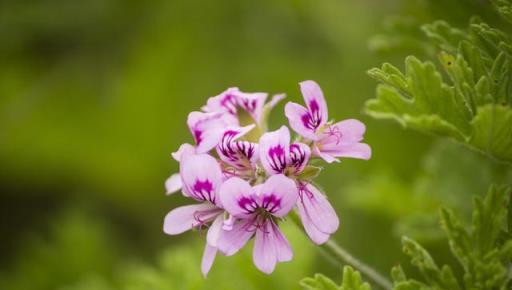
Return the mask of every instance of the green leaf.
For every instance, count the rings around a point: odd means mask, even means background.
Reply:
[[[507,106],[495,105],[487,105],[485,106],[479,107],[475,117],[471,122],[473,129],[473,134],[469,141],[470,145],[479,150],[496,159],[506,161],[512,163],[512,108]]]
[[[509,0],[491,0],[494,5],[496,9],[503,18],[509,22],[512,23],[512,2]]]
[[[313,278],[304,278],[304,279],[300,281],[300,285],[305,289],[310,290],[341,290],[342,288],[336,285],[332,280],[325,276],[321,274],[315,274]]]
[[[398,268],[393,269],[392,276],[395,282],[395,289],[444,289],[448,290],[457,289],[508,289],[512,286],[509,271],[512,260],[512,239],[508,230],[509,209],[511,189],[504,186],[500,187],[492,186],[484,199],[476,197],[474,201],[473,221],[471,230],[466,229],[450,210],[441,209],[441,224],[447,234],[451,250],[461,265],[464,272],[461,279],[457,279],[449,266],[438,267],[428,252],[416,242],[408,238],[403,237],[404,252],[410,256],[414,266],[418,268],[426,283],[422,284],[414,280],[407,279],[402,269]],[[459,282],[463,281],[463,287]]]
[[[369,284],[362,281],[361,274],[348,265],[343,268],[343,278],[341,286],[335,285],[337,284],[327,277],[321,274],[315,274],[313,278],[308,277],[301,280],[300,284],[304,289],[311,290],[372,290]]]
[[[466,31],[454,28],[445,22],[439,21],[423,26],[423,30],[432,42],[441,50],[438,57],[443,73],[432,62],[426,61],[422,62],[412,55],[405,59],[405,73],[385,62],[381,68],[375,68],[368,71],[369,75],[380,82],[376,91],[376,99],[368,100],[365,106],[365,112],[376,118],[397,120],[402,126],[453,139],[498,161],[512,163],[512,81],[512,41],[507,34],[482,22],[475,17]],[[442,75],[446,75],[449,79],[443,80]]]

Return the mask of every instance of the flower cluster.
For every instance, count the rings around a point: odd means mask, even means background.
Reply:
[[[354,118],[335,123],[328,121],[328,109],[321,88],[313,81],[305,81],[299,84],[306,106],[290,102],[285,107],[285,113],[291,127],[298,135],[293,142],[288,127],[284,126],[275,131],[267,132],[267,119],[271,110],[285,96],[277,94],[267,103],[267,93],[245,93],[235,88],[230,88],[219,95],[210,98],[201,111],[189,113],[187,123],[196,145],[184,144],[172,156],[180,165],[179,174],[172,175],[165,183],[168,195],[181,190],[184,196],[196,200],[196,204],[179,207],[167,214],[164,223],[164,232],[170,235],[176,235],[191,229],[207,229],[206,242],[201,268],[203,275],[207,275],[218,252],[228,256],[234,255],[254,236],[253,262],[263,273],[272,273],[277,263],[291,260],[293,255],[289,242],[279,228],[279,224],[293,209],[297,212],[307,234],[314,243],[323,244],[339,227],[339,218],[323,193],[313,185],[312,181],[318,174],[320,168],[310,164],[314,159],[323,160],[329,163],[336,161],[341,157],[370,159],[371,149],[367,144],[361,143],[365,130],[364,124]]]

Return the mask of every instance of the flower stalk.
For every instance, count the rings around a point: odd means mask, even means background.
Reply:
[[[392,283],[385,277],[373,268],[358,259],[351,254],[334,240],[330,239],[321,246],[321,247],[336,257],[336,261],[342,264],[347,264],[352,266],[360,272],[366,277],[377,285],[381,288],[387,290],[392,290]],[[303,230],[302,223],[301,225],[300,219],[296,213],[292,212],[289,216],[293,222],[299,229]]]

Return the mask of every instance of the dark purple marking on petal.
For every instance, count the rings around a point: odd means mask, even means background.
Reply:
[[[290,157],[292,165],[293,166],[295,167],[296,171],[303,167],[304,163],[305,161],[306,163],[306,153],[301,147],[299,144],[294,144],[290,145]]]
[[[230,130],[225,132],[221,141],[219,144],[219,153],[225,157],[224,160],[225,161],[239,169],[250,169],[252,165],[250,161],[251,161],[255,154],[256,148],[256,144],[246,141],[238,141],[233,139],[241,132]]]
[[[299,198],[302,204],[303,202],[304,197],[311,199],[315,197],[314,196],[312,192],[307,188],[308,183],[305,183],[301,182],[298,187]]]
[[[216,202],[214,190],[212,182],[207,179],[203,181],[197,180],[192,188],[192,193],[193,197],[199,200],[206,201],[208,201],[214,204],[216,204]]]
[[[236,98],[235,96],[230,94],[226,94],[222,99],[220,103],[222,107],[223,107],[231,114],[235,115],[237,112],[237,105]]]
[[[275,172],[278,173],[283,173],[287,166],[285,152],[283,146],[279,145],[269,148],[268,155],[270,158],[270,165]]]
[[[308,107],[309,111],[305,114],[301,116],[301,120],[306,128],[313,130],[316,130],[320,125],[322,121],[322,118],[319,106],[316,100],[311,100]]]
[[[253,99],[252,100],[246,98],[241,100],[241,104],[240,105],[247,111],[251,113],[254,113],[257,107],[257,100]]]
[[[264,208],[267,212],[272,213],[273,213],[281,208],[281,199],[277,198],[276,195],[272,194],[268,195],[266,195],[263,197],[261,207]]]
[[[195,129],[193,133],[196,144],[199,145],[202,141],[202,134],[203,132],[201,130]]]
[[[254,213],[259,206],[255,200],[255,199],[248,197],[243,197],[238,200],[238,206],[241,208],[248,214]]]

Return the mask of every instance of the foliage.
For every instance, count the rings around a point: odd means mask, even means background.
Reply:
[[[305,278],[300,281],[300,285],[307,290],[372,290],[369,284],[362,281],[361,274],[348,265],[343,268],[343,277],[341,285],[337,285],[332,280],[321,274],[316,274],[312,277]]]
[[[437,213],[440,206],[448,207],[460,214],[462,221],[470,221],[472,211],[471,196],[483,194],[491,183],[502,184],[512,181],[512,169],[504,165],[498,164],[475,152],[461,150],[461,145],[445,140],[438,140],[423,158],[419,165],[416,173],[412,180],[404,180],[400,178],[393,172],[384,170],[364,178],[360,184],[349,186],[343,190],[344,203],[363,211],[384,216],[394,221],[394,232],[396,236],[406,235],[425,244],[439,243],[445,237],[438,225]]]
[[[509,215],[511,190],[507,187],[496,187],[492,186],[484,200],[476,196],[474,200],[473,220],[471,230],[467,230],[451,211],[446,209],[441,209],[441,223],[447,235],[452,253],[458,259],[463,272],[462,278],[456,277],[455,272],[451,266],[447,265],[439,267],[429,253],[423,247],[413,240],[405,237],[402,240],[404,252],[411,257],[411,262],[419,271],[423,277],[424,283],[414,279],[408,279],[400,266],[393,268],[392,275],[395,282],[394,290],[435,289],[457,290],[462,289],[510,289],[511,285],[510,268],[512,264],[512,237],[508,227],[512,220]]]
[[[387,62],[380,68],[373,68],[367,73],[381,83],[377,88],[377,98],[366,102],[366,112],[375,118],[394,119],[404,126],[439,135],[449,137],[500,161],[512,163],[512,81],[512,42],[507,34],[484,23],[475,17],[467,30],[458,29],[441,20],[421,27],[429,40],[439,49],[438,58],[442,71],[430,61],[424,62],[413,56],[407,57],[405,61],[405,73]]]

